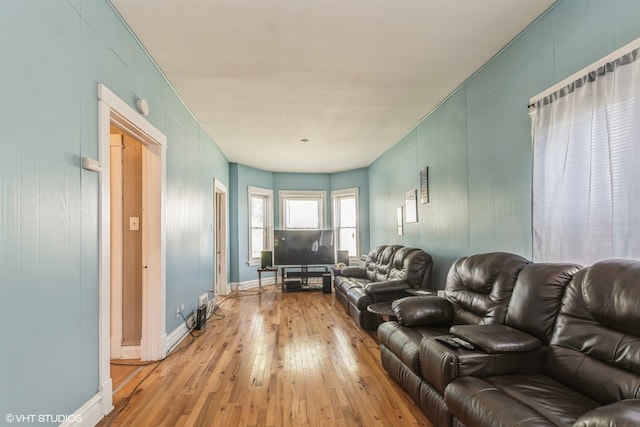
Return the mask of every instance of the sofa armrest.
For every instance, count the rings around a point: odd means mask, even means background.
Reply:
[[[341,270],[341,275],[346,277],[365,278],[366,278],[366,271],[364,268],[355,266],[347,266]]]
[[[573,425],[575,427],[606,427],[610,426],[623,427],[632,427],[640,425],[640,399],[627,399],[594,409],[581,416]]]
[[[487,353],[493,354],[510,353],[520,353],[532,351],[539,349],[543,344],[535,337],[526,333],[502,324],[488,324],[486,325],[456,325],[451,327],[450,333],[471,343],[475,346]]]
[[[478,349],[470,350],[463,348],[452,348],[438,341],[433,337],[424,337],[421,341],[419,357],[421,373],[424,380],[431,385],[443,395],[448,384],[457,378],[464,376],[483,377],[504,375],[541,374],[543,370],[546,351],[546,346],[533,351],[524,353],[513,353],[491,354]]]
[[[367,295],[371,296],[374,302],[389,302],[399,298],[403,298],[409,295],[406,290],[411,288],[410,284],[406,281],[402,280],[390,280],[392,281],[376,282],[372,282],[365,285],[364,289]]]
[[[449,302],[442,298],[435,296],[411,296],[404,298],[395,300],[392,304],[392,308],[396,314],[399,323],[405,326],[411,327],[418,326],[438,326],[449,325],[453,317],[453,310]]]

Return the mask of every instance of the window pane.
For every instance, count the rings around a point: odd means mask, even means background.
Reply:
[[[259,258],[262,250],[265,250],[265,243],[264,234],[265,234],[263,229],[252,229],[252,249],[251,258]]]
[[[343,197],[339,199],[339,223],[341,227],[356,227],[356,210],[355,197]]]
[[[356,257],[356,227],[352,228],[340,228],[338,231],[338,250],[348,250],[350,257]]]
[[[320,225],[318,208],[318,201],[314,200],[288,200],[285,202],[286,208],[285,228],[298,228],[319,229]]]
[[[264,227],[265,219],[265,196],[251,196],[251,227]]]

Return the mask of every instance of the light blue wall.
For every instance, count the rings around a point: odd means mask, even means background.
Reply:
[[[267,189],[273,189],[273,173],[239,164],[231,163],[230,168],[230,181],[232,186],[230,204],[231,209],[230,220],[230,251],[231,255],[230,260],[231,271],[230,282],[235,283],[257,279],[256,265],[250,266],[248,262],[249,258],[249,227],[248,186],[257,187]]]
[[[151,111],[147,119],[168,137],[166,225],[167,263],[167,334],[180,324],[175,318],[175,307],[184,302],[187,311],[196,307],[197,297],[213,286],[213,177],[228,183],[228,163],[213,141],[207,136],[105,0],[8,0],[0,2],[0,126],[3,130],[0,146],[0,299],[0,414],[72,414],[98,392],[98,174],[80,169],[81,156],[98,157],[98,119],[97,85],[102,82],[132,107],[139,96],[148,100]]]
[[[607,2],[595,0],[564,0],[559,3],[477,73],[393,147],[369,167],[370,191],[371,244],[396,243],[420,247],[431,253],[435,259],[433,288],[442,288],[451,263],[459,257],[475,253],[503,250],[531,257],[531,152],[530,123],[526,107],[531,97],[640,36],[636,18],[640,13],[640,2],[634,0]],[[419,223],[404,225],[405,236],[398,236],[396,232],[396,207],[402,205],[404,192],[418,187],[419,169],[425,166],[429,167],[431,203],[419,205]]]
[[[331,191],[355,187],[359,188],[361,226],[360,233],[360,244],[365,253],[369,251],[369,188],[367,168],[330,174],[306,173],[289,173],[269,172],[252,168],[244,165],[230,164],[231,197],[230,201],[231,267],[231,283],[241,283],[257,279],[257,265],[248,265],[248,187],[253,186],[274,190],[274,219],[275,227],[279,229],[279,199],[278,194],[279,190],[326,191],[326,205],[327,227],[332,228],[331,207]]]
[[[197,296],[213,287],[213,178],[217,178],[229,187],[230,213],[231,281],[254,280],[254,269],[233,269],[246,261],[246,228],[233,218],[246,218],[246,184],[282,189],[319,189],[327,191],[358,186],[369,213],[370,246],[391,242],[419,246],[432,253],[436,261],[435,278],[441,283],[453,258],[487,250],[507,250],[531,256],[530,221],[530,136],[526,105],[529,97],[639,36],[640,1],[563,0],[369,168],[337,174],[275,174],[232,166],[196,122],[105,0],[5,0],[0,3],[0,127],[4,131],[0,144],[0,340],[0,414],[21,413],[72,413],[98,392],[98,175],[79,168],[81,156],[98,157],[97,124],[97,84],[102,82],[132,107],[138,97],[146,98],[152,108],[148,120],[168,136],[166,221],[167,239],[167,334],[178,326],[174,308],[183,303],[187,311],[195,308]],[[395,235],[395,211],[405,191],[418,187],[418,170],[425,165],[430,167],[431,203],[419,206],[419,223],[406,225],[404,237]]]

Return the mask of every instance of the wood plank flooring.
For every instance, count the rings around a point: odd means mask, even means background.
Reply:
[[[334,294],[312,293],[283,293],[272,286],[266,286],[263,294],[256,291],[237,292],[222,302],[215,315],[211,317],[204,332],[194,331],[195,338],[190,336],[164,361],[145,366],[114,395],[115,410],[98,425],[103,426],[254,426],[270,427],[329,426],[431,426],[420,410],[385,372],[381,365],[379,349],[375,333],[360,330],[336,300]]]

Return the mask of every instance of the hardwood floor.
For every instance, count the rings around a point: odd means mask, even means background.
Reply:
[[[193,331],[197,338],[189,337],[164,361],[145,366],[114,395],[115,410],[98,425],[105,426],[343,426],[431,426],[426,418],[382,368],[376,334],[361,330],[337,302],[334,295],[317,292],[305,293],[283,293],[268,285],[260,295],[255,291],[239,292],[224,300],[209,321],[204,332]]]

